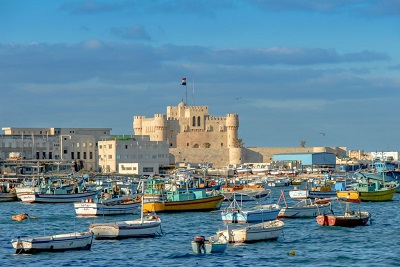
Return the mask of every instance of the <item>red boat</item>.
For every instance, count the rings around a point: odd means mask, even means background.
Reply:
[[[369,220],[371,216],[369,212],[363,211],[351,211],[349,207],[349,203],[360,203],[359,199],[353,200],[355,199],[338,199],[346,204],[346,208],[344,214],[338,215],[320,215],[316,217],[317,223],[322,226],[332,226],[349,227],[362,226],[366,225]]]

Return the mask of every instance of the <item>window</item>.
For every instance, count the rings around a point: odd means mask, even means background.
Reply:
[[[75,159],[74,152],[71,152],[71,159]]]
[[[77,159],[80,159],[80,152],[77,152]]]
[[[63,154],[68,154],[68,152],[65,148],[63,151]]]
[[[198,116],[197,121],[197,126],[200,126],[200,116]]]
[[[154,172],[154,168],[152,167],[143,167],[143,172]]]
[[[192,121],[192,126],[196,126],[196,118],[194,115]]]
[[[85,152],[83,152],[83,159],[86,159],[87,157],[87,153]]]
[[[108,159],[112,159],[112,155],[108,155]]]
[[[93,159],[93,152],[89,152],[89,158],[92,159]]]
[[[80,147],[80,143],[76,143],[76,147]]]
[[[109,144],[109,149],[112,149],[112,144]]]

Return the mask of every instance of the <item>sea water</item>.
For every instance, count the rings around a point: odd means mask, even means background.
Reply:
[[[193,212],[158,214],[162,220],[162,235],[151,238],[135,238],[119,240],[94,240],[90,251],[69,251],[58,253],[42,253],[31,255],[15,254],[10,241],[19,236],[32,236],[48,235],[88,230],[88,226],[93,223],[129,220],[138,218],[139,214],[103,217],[79,218],[75,216],[73,204],[30,204],[19,202],[8,202],[0,203],[1,210],[0,219],[0,261],[2,266],[160,266],[353,266],[399,266],[400,244],[399,234],[400,228],[399,193],[389,202],[362,202],[360,209],[372,213],[372,224],[364,227],[347,228],[319,226],[314,218],[300,219],[284,219],[285,225],[283,233],[277,241],[268,241],[249,244],[229,245],[224,254],[197,255],[191,251],[191,241],[195,235],[211,236],[218,230],[224,229],[219,212]],[[19,222],[12,220],[10,216],[25,212],[38,218]],[[272,202],[276,202],[280,194],[280,188],[273,188]],[[334,210],[338,211],[340,207],[334,202]],[[294,251],[296,255],[290,255],[289,251]],[[229,204],[224,202],[223,208]],[[286,192],[291,188],[285,187]],[[289,205],[293,203],[289,198]],[[243,204],[250,207],[250,203]]]

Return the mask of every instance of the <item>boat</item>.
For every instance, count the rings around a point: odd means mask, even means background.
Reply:
[[[194,211],[204,211],[219,210],[225,197],[218,191],[205,192],[204,190],[188,189],[185,191],[175,190],[166,192],[166,195],[161,199],[150,200],[146,200],[143,207],[143,212],[148,213],[157,212],[171,212]]]
[[[279,212],[281,209],[279,205],[275,204],[268,204],[264,205],[257,202],[258,204],[249,209],[244,209],[242,205],[237,202],[235,197],[228,207],[221,212],[222,221],[225,223],[258,223],[268,221],[276,220]]]
[[[89,225],[89,229],[94,235],[95,239],[119,239],[139,237],[152,237],[156,235],[160,232],[161,228],[161,219],[156,215],[150,215],[145,217],[142,215],[139,219],[123,221],[119,221],[110,223],[98,223]]]
[[[356,203],[358,204],[362,201],[355,199],[339,198],[338,201],[345,203],[346,206],[343,214],[329,214],[331,215],[324,214],[318,215],[316,218],[317,223],[322,226],[333,226],[348,227],[365,226],[368,222],[371,216],[369,212],[365,211],[353,211],[349,209],[350,203]]]
[[[290,185],[290,180],[286,178],[278,177],[269,177],[266,179],[267,185],[267,186],[272,187],[281,187]]]
[[[283,218],[298,218],[315,217],[320,214],[327,214],[332,213],[332,209],[331,205],[330,198],[326,199],[317,199],[313,200],[308,198],[302,199],[292,206],[288,206],[286,199],[284,195],[284,191],[282,189],[280,198],[277,204],[279,204],[280,200],[283,198],[285,205],[279,212],[277,217],[278,219]]]
[[[92,232],[76,232],[70,233],[36,237],[27,238],[19,237],[11,241],[16,254],[29,254],[43,252],[58,252],[72,250],[90,250],[92,245],[93,236]]]
[[[226,183],[220,190],[224,197],[226,201],[232,201],[235,199],[242,201],[240,202],[249,201],[256,201],[254,200],[260,201],[265,198],[270,194],[270,190],[265,188],[262,184],[250,184],[248,183],[236,184],[236,180],[233,184]]]
[[[206,238],[203,236],[195,236],[192,242],[191,243],[192,251],[199,254],[224,253],[226,249],[228,244],[227,240],[224,238],[220,238],[216,235]]]
[[[309,198],[329,198],[336,197],[336,190],[332,190],[331,186],[325,180],[323,184],[315,185],[315,181],[312,181],[311,187],[311,191],[309,188],[308,190],[309,185],[308,181],[305,189],[300,189],[295,186],[293,190],[289,190],[289,195],[292,199],[299,200]]]
[[[249,243],[261,241],[272,240],[277,240],[282,232],[284,226],[284,222],[278,220],[274,220],[256,224],[242,225],[236,225],[236,227],[232,227],[232,224],[227,224],[227,229],[218,231],[216,236],[227,239],[229,243]]]
[[[143,211],[144,200],[143,193],[144,190],[142,189],[141,202],[142,207],[141,210],[141,217],[138,219],[126,221],[120,221],[108,223],[98,223],[89,225],[89,230],[94,234],[95,239],[118,239],[138,237],[152,237],[156,235],[160,232],[161,228],[161,219],[155,214],[151,214],[145,217]],[[143,182],[142,183],[142,187],[143,189]]]
[[[24,202],[29,203],[70,203],[79,202],[86,199],[90,198],[94,198],[100,191],[92,191],[73,193],[68,193],[63,189],[56,189],[49,193],[44,194],[40,193],[25,193],[20,195],[20,199]]]
[[[74,202],[74,209],[77,216],[87,216],[112,215],[131,214],[136,212],[140,206],[141,200],[134,198],[139,195],[133,195],[131,196],[126,196],[109,199],[93,198],[89,198],[79,202]]]
[[[367,179],[363,178],[359,183],[355,184],[351,190],[337,191],[337,196],[342,198],[353,199],[353,200],[358,199],[362,201],[370,201],[375,202],[388,201],[392,200],[400,185],[396,182],[387,182],[371,179]]]
[[[0,202],[7,202],[16,201],[18,200],[15,188],[15,185],[10,183],[6,181],[7,182],[1,182],[0,185]]]

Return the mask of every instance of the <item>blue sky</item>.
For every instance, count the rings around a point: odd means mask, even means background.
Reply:
[[[188,104],[209,106],[210,115],[223,116],[229,113],[238,113],[240,121],[239,136],[246,146],[273,147],[298,147],[301,141],[306,141],[306,146],[344,146],[351,150],[363,149],[367,151],[399,151],[400,57],[400,1],[390,0],[234,0],[199,0],[109,1],[103,0],[69,1],[45,0],[38,1],[18,0],[0,0],[0,127],[112,127],[112,134],[133,134],[132,121],[134,115],[152,116],[156,113],[166,113],[166,106],[176,106],[185,96],[185,86],[180,85],[182,76],[187,78]]]

